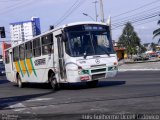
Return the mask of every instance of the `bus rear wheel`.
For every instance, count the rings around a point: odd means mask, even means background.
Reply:
[[[90,81],[86,83],[88,87],[92,88],[97,86],[98,82],[98,80],[93,80],[95,81]]]
[[[17,84],[19,88],[23,88],[23,84],[21,79],[19,74],[17,77]]]
[[[49,78],[49,81],[51,86],[54,91],[58,90],[58,86],[57,79],[56,79],[54,74],[52,73]]]

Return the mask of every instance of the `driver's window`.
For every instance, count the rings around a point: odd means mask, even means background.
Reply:
[[[74,56],[77,55],[81,54],[80,53],[80,48],[82,47],[81,38],[79,37],[75,37],[71,39],[71,46],[73,53]]]

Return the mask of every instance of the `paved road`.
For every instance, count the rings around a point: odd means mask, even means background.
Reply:
[[[148,62],[144,63],[140,63],[126,64],[120,65],[119,68],[120,71],[160,71],[160,62]]]
[[[117,114],[121,114],[128,113],[126,114],[135,113],[139,114],[142,113],[159,113],[160,109],[160,71],[147,71],[135,72],[120,72],[116,78],[112,79],[108,79],[108,81],[101,81],[97,88],[88,88],[83,84],[76,84],[68,86],[64,86],[60,91],[54,92],[46,85],[28,85],[24,88],[18,88],[7,81],[2,77],[0,81],[0,113],[7,113],[11,114],[12,113],[21,114],[21,113],[26,115],[31,113],[35,115],[38,114],[54,114],[58,115],[67,114],[85,114],[90,113],[90,114],[94,113]]]

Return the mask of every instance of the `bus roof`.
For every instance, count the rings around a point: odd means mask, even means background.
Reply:
[[[89,24],[93,24],[106,25],[108,26],[107,23],[98,22],[90,21],[85,21],[83,22],[76,22],[63,25],[63,28],[71,26],[78,25]]]
[[[93,24],[95,24],[96,26],[96,24],[100,25],[104,25],[108,26],[107,23],[98,22],[90,21],[86,21],[82,22],[75,22],[67,24],[62,25],[55,28],[51,30],[45,32],[39,35],[34,37],[31,39],[25,41],[21,43],[16,45],[4,50],[5,51],[17,46],[18,46],[26,42],[37,38],[50,33],[56,31],[60,29],[65,29],[63,28],[68,27],[78,25]]]

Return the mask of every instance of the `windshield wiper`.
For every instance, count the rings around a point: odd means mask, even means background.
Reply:
[[[106,53],[104,54],[108,54],[106,55],[110,56],[109,52],[108,52],[103,48],[100,46],[99,47],[100,49]]]
[[[87,57],[87,54],[85,50],[84,55],[84,59],[88,58]]]

